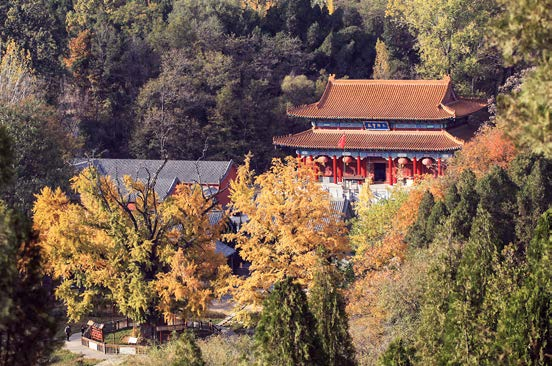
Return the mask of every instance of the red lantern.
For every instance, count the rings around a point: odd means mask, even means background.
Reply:
[[[354,160],[351,156],[347,156],[343,158],[343,162],[346,164],[349,164],[353,162]]]
[[[326,156],[321,156],[317,158],[316,161],[321,164],[324,165],[329,162],[330,159]]]
[[[433,162],[431,158],[425,158],[422,160],[422,164],[427,167],[431,166]]]
[[[402,166],[406,165],[409,161],[409,159],[403,157],[398,159],[398,163],[401,167]]]

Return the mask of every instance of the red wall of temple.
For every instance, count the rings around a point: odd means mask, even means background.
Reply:
[[[229,197],[230,193],[230,183],[236,178],[237,174],[237,166],[233,163],[228,173],[224,179],[223,179],[218,187],[219,191],[216,195],[217,201],[224,206],[230,203],[230,199]]]

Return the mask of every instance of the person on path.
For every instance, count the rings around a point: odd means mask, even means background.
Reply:
[[[66,335],[66,339],[68,342],[71,334],[71,329],[69,325],[67,325],[64,330]]]
[[[81,329],[81,335],[83,338],[86,328],[84,324],[82,324]]]

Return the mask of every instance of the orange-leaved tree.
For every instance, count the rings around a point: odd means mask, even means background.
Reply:
[[[503,168],[507,168],[510,162],[514,159],[517,154],[517,150],[513,141],[502,128],[488,125],[483,125],[473,139],[468,142],[463,146],[462,150],[457,153],[453,159],[449,160],[448,165],[447,174],[455,176],[459,176],[462,171],[470,169],[478,176],[484,175],[495,165]]]
[[[267,172],[255,177],[250,168],[250,156],[246,156],[244,165],[239,168],[237,178],[231,186],[231,196],[233,203],[233,210],[247,216],[247,220],[236,234],[228,234],[227,239],[234,240],[243,259],[250,262],[250,276],[246,278],[233,277],[229,288],[238,304],[250,304],[259,305],[273,284],[286,277],[292,277],[303,286],[308,287],[320,263],[332,263],[341,258],[349,251],[346,224],[340,214],[332,208],[329,194],[322,189],[312,168],[302,164],[298,164],[295,158],[289,157],[284,161],[274,158],[271,168]]]
[[[212,284],[220,277],[227,274],[228,270],[223,257],[215,253],[215,240],[219,237],[221,228],[209,223],[208,213],[215,205],[211,198],[205,197],[200,186],[179,185],[174,194],[161,202],[154,189],[158,172],[150,174],[148,179],[141,181],[125,176],[121,182],[99,175],[96,169],[88,168],[72,179],[72,187],[79,201],[75,202],[59,189],[44,188],[38,196],[34,208],[34,226],[40,236],[40,243],[44,249],[49,274],[61,281],[55,295],[66,304],[69,318],[76,320],[90,311],[97,301],[113,303],[123,315],[143,324],[142,333],[148,337],[148,328],[174,315],[185,316],[202,313],[213,294]]]

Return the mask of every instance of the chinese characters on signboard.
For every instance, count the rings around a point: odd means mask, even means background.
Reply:
[[[377,122],[371,121],[373,122],[364,122],[364,128],[368,130],[389,130],[389,126],[387,122]]]

